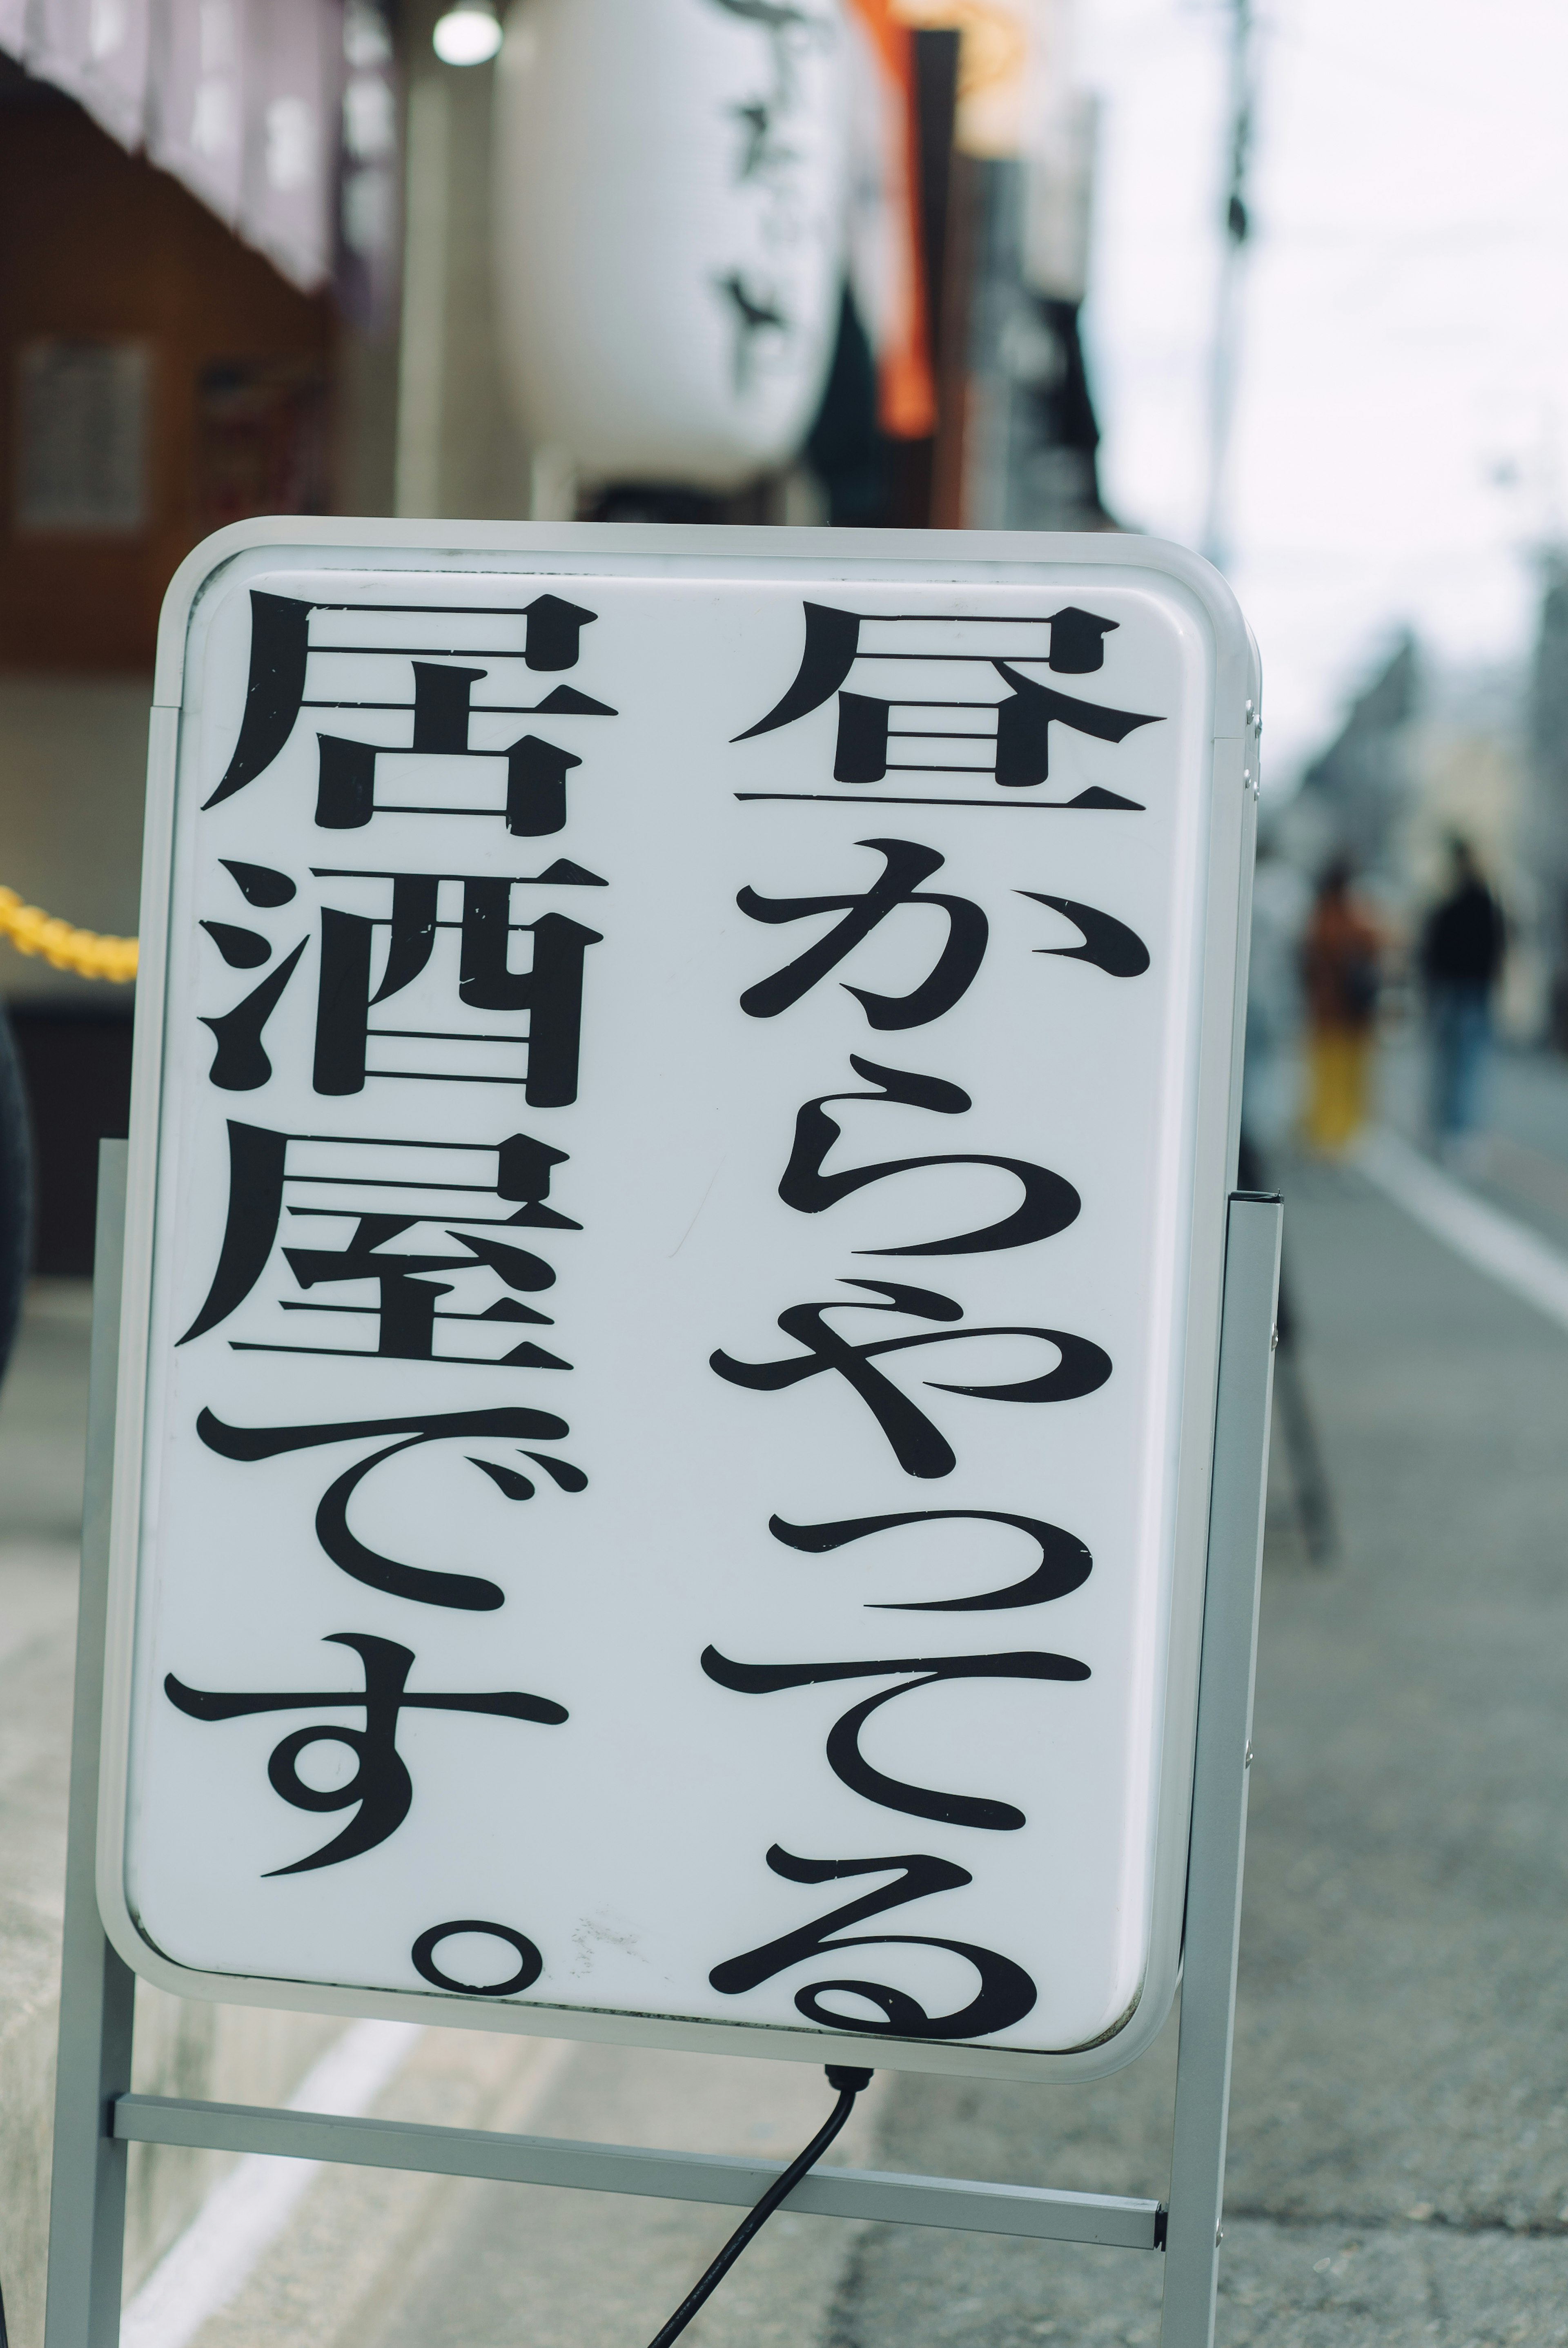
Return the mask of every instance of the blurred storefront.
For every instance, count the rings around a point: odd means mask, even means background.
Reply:
[[[1089,277],[1096,111],[1075,70],[1075,0],[895,0],[898,14],[913,26],[953,26],[959,41],[945,261],[939,295],[939,419],[931,522],[950,527],[1096,530],[1113,526],[1101,503],[1097,465],[1099,435],[1079,325]]]
[[[1074,82],[1070,0],[0,0],[0,882],[89,930],[136,931],[146,723],[158,607],[181,557],[212,529],[260,511],[813,521],[894,526],[1105,528],[1078,321],[1088,266],[1093,116]],[[28,1074],[40,1166],[37,1267],[62,1274],[87,1268],[97,1138],[125,1128],[132,991],[79,979],[0,944],[0,983]]]
[[[390,499],[399,129],[392,42],[377,11],[317,0],[0,0],[0,879],[26,898],[100,932],[136,932],[147,715],[158,611],[169,578],[190,548],[216,527],[256,512],[384,507]],[[126,1128],[132,990],[84,981],[5,947],[0,979],[28,1079],[38,1159],[36,1263],[46,1273],[87,1270],[97,1138]]]

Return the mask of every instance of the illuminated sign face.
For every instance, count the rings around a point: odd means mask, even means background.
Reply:
[[[1179,1943],[1248,775],[1245,638],[1183,557],[1122,540],[1052,561],[971,556],[962,538],[890,561],[813,534],[554,530],[441,555],[399,540],[241,545],[193,602],[176,756],[154,785],[149,867],[169,875],[160,1048],[156,938],[144,994],[123,1396],[116,1490],[119,1642],[103,1878],[109,1929],[138,1968],[189,1992],[785,2053],[874,2041],[881,2062],[974,2068],[1110,2067],[1147,2040],[1169,2003]]]

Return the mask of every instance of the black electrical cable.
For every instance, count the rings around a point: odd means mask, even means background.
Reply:
[[[826,2151],[846,2123],[858,2094],[872,2081],[873,2071],[829,2065],[825,2071],[829,2084],[838,2094],[838,2103],[825,2126],[758,2200],[692,2291],[650,2343],[650,2348],[668,2348],[681,2334],[767,2219]]]

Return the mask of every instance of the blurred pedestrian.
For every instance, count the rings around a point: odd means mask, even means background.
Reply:
[[[1307,1017],[1307,1092],[1303,1124],[1307,1147],[1323,1154],[1339,1154],[1355,1138],[1367,1117],[1383,941],[1376,920],[1352,889],[1353,868],[1348,859],[1336,858],[1323,875],[1303,940],[1301,963]]]
[[[1420,941],[1419,965],[1425,995],[1430,1056],[1430,1122],[1433,1142],[1440,1154],[1463,1165],[1473,1157],[1479,1143],[1486,1074],[1492,1045],[1492,999],[1506,953],[1506,923],[1501,905],[1487,884],[1470,841],[1456,834],[1450,841],[1451,870],[1450,889],[1427,916]]]

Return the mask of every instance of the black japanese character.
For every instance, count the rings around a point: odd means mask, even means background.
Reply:
[[[314,877],[372,880],[391,883],[391,913],[373,916],[323,907],[312,1086],[318,1094],[333,1097],[360,1092],[370,1076],[421,1081],[517,1083],[532,1107],[567,1106],[577,1097],[585,954],[603,935],[554,911],[521,924],[511,922],[511,892],[515,887],[605,885],[581,868],[560,860],[543,873],[516,880],[416,873],[317,872]],[[438,929],[461,932],[456,998],[466,1010],[530,1013],[527,1036],[371,1025],[373,1009],[411,986],[429,964]],[[273,1071],[261,1037],[309,942],[301,939],[283,962],[227,1014],[203,1018],[218,1041],[209,1079],[221,1090],[250,1090],[266,1085]],[[371,1067],[369,1047],[378,1038],[505,1045],[525,1054],[525,1066],[515,1075],[483,1071]],[[209,922],[204,924],[230,964],[253,966],[270,957],[270,944],[258,933]],[[440,889],[447,879],[463,887],[461,919],[440,920]],[[509,966],[512,935],[532,936],[531,963],[524,972]],[[389,932],[379,983],[371,986],[376,931]]]
[[[398,1438],[364,1457],[337,1478],[322,1498],[314,1517],[317,1540],[331,1560],[353,1579],[392,1596],[459,1611],[495,1611],[506,1601],[499,1585],[483,1577],[415,1566],[373,1550],[354,1535],[347,1522],[348,1505],[358,1486],[388,1458],[425,1443],[479,1438],[558,1441],[569,1434],[567,1423],[551,1414],[519,1406],[453,1413],[419,1413],[362,1421],[261,1427],[232,1427],[204,1407],[197,1421],[197,1435],[208,1448],[228,1459],[248,1465],[310,1448],[395,1437]],[[574,1495],[587,1488],[588,1478],[573,1464],[531,1447],[519,1453],[536,1464],[559,1489]],[[528,1477],[503,1464],[470,1457],[470,1461],[511,1500],[532,1498],[536,1487]]]
[[[897,1512],[813,1524],[795,1525],[775,1515],[768,1519],[774,1539],[801,1553],[825,1555],[883,1532],[939,1521],[1000,1523],[1016,1529],[1038,1544],[1039,1563],[1031,1573],[1005,1586],[961,1597],[918,1601],[866,1601],[876,1611],[910,1611],[959,1612],[1015,1609],[1053,1601],[1081,1586],[1092,1570],[1092,1556],[1081,1541],[1063,1529],[1029,1516],[983,1509],[945,1509]]]
[[[975,613],[861,614],[804,602],[804,640],[799,670],[785,694],[766,716],[733,739],[741,742],[787,726],[825,704],[844,685],[857,658],[907,658],[937,663],[945,658],[995,661],[994,655],[972,652],[862,652],[862,625],[886,626],[913,622],[926,627],[941,619],[1010,629],[1044,624],[1051,630],[1045,664],[1056,673],[1083,674],[1100,670],[1103,662],[1102,637],[1119,624],[1070,606],[1040,622]]]
[[[938,852],[911,841],[878,839],[857,842],[883,856],[885,870],[866,891],[794,899],[767,899],[747,886],[739,892],[736,903],[751,919],[775,926],[828,911],[841,911],[845,917],[795,961],[742,994],[740,1005],[751,1017],[770,1018],[789,1008],[838,964],[893,911],[904,906],[937,909],[947,920],[947,939],[929,975],[906,997],[889,997],[849,985],[845,988],[863,1004],[869,1025],[879,1030],[913,1028],[938,1018],[960,1000],[979,971],[985,952],[989,928],[983,911],[967,899],[921,891],[918,884],[940,869],[946,860]]]
[[[433,1215],[403,1213],[384,1220],[400,1231],[435,1220],[466,1251],[451,1266],[487,1262],[513,1288],[548,1288],[554,1274],[537,1256],[518,1250],[459,1235],[452,1225],[577,1231],[581,1227],[547,1204],[553,1169],[566,1160],[566,1153],[519,1132],[490,1145],[378,1138],[339,1141],[336,1137],[300,1136],[231,1120],[227,1125],[230,1167],[229,1201],[218,1262],[203,1305],[179,1342],[189,1343],[222,1323],[251,1292],[272,1257],[291,1180],[314,1201],[323,1188],[347,1194],[335,1203],[292,1206],[293,1215],[354,1221],[356,1235],[337,1259],[357,1248],[364,1258],[395,1233],[385,1227],[374,1241],[367,1233],[386,1192],[478,1194],[513,1210],[495,1216],[471,1212],[455,1203]],[[419,1175],[393,1176],[371,1170],[387,1163],[375,1152],[422,1150],[495,1163],[490,1181],[448,1180]],[[302,1142],[334,1146],[366,1160],[364,1173],[289,1173],[289,1150]],[[338,1276],[396,1281],[415,1270],[409,1258],[393,1258]]]
[[[701,1657],[702,1671],[717,1684],[743,1694],[763,1694],[841,1680],[915,1673],[853,1706],[836,1721],[826,1740],[825,1756],[835,1775],[854,1792],[880,1807],[958,1827],[999,1831],[1017,1830],[1027,1823],[1026,1814],[1006,1801],[919,1787],[892,1777],[873,1766],[861,1751],[859,1738],[866,1723],[882,1707],[920,1689],[961,1680],[1023,1680],[1080,1682],[1091,1677],[1089,1667],[1078,1659],[1052,1653],[1023,1652],[962,1657],[925,1657],[790,1664],[747,1664],[734,1662],[710,1645]]]
[[[169,1673],[163,1685],[170,1702],[188,1716],[209,1723],[279,1711],[363,1710],[363,1730],[331,1725],[305,1727],[287,1735],[273,1750],[268,1764],[269,1781],[279,1797],[299,1809],[326,1813],[357,1806],[355,1818],[332,1841],[304,1858],[268,1873],[291,1875],[341,1863],[374,1849],[393,1835],[407,1815],[413,1800],[413,1782],[395,1744],[399,1715],[406,1708],[482,1714],[557,1726],[569,1719],[567,1709],[551,1700],[516,1691],[480,1694],[406,1693],[405,1681],[416,1656],[399,1643],[370,1634],[343,1633],[329,1635],[329,1643],[347,1646],[360,1657],[365,1683],[362,1690],[227,1694],[193,1689]],[[299,1776],[298,1760],[312,1746],[345,1746],[357,1756],[354,1776],[342,1787],[322,1790]]]
[[[933,1855],[917,1853],[835,1860],[801,1859],[774,1844],[765,1855],[771,1871],[794,1883],[817,1884],[866,1875],[897,1873],[897,1882],[854,1900],[816,1921],[712,1968],[709,1981],[723,1995],[743,1994],[783,1972],[840,1950],[900,1947],[938,1949],[963,1957],[975,1968],[979,1985],[972,2003],[952,2014],[931,2017],[914,1997],[894,1987],[847,1977],[816,1982],[795,1993],[794,2004],[805,2018],[825,2028],[915,2039],[961,2040],[987,2037],[1018,2024],[1033,2009],[1039,1993],[1030,1975],[1012,1960],[970,1943],[930,1936],[844,1933],[844,1930],[910,1902],[968,1885],[974,1879],[966,1869]],[[821,2002],[835,1993],[865,2000],[881,2011],[881,2022],[835,2010]]]
[[[1052,1235],[1071,1225],[1081,1210],[1080,1194],[1063,1178],[1031,1162],[986,1155],[949,1154],[902,1159],[831,1173],[823,1170],[825,1159],[841,1134],[839,1124],[826,1114],[826,1103],[844,1100],[887,1101],[953,1116],[971,1107],[970,1097],[955,1084],[922,1074],[891,1069],[851,1055],[850,1066],[876,1088],[871,1091],[832,1094],[810,1101],[798,1111],[793,1148],[778,1192],[784,1203],[803,1213],[818,1213],[861,1189],[904,1172],[946,1166],[989,1167],[1014,1176],[1022,1186],[1023,1200],[1009,1216],[978,1230],[949,1238],[856,1252],[886,1255],[949,1255],[1013,1249]]]
[[[520,660],[530,672],[559,672],[577,664],[581,630],[598,615],[547,592],[520,608],[317,603],[252,590],[250,664],[245,706],[236,747],[223,777],[205,805],[216,807],[261,775],[285,747],[302,708],[413,708],[414,750],[506,757],[510,760],[526,744],[500,752],[470,752],[468,731],[472,689],[491,669],[453,666],[436,658],[413,662],[414,702],[356,702],[305,693],[309,661],[340,655],[402,660],[415,647],[310,641],[313,612],[406,613],[412,624],[436,609],[441,618],[526,619],[524,648],[475,647],[489,663]],[[367,821],[374,809],[374,774],[377,746],[322,735],[317,821],[333,829]],[[514,790],[509,778],[507,821],[514,832],[538,833],[560,829],[549,788],[535,801],[525,780]],[[480,704],[497,714],[615,715],[607,705],[571,687],[558,687],[535,705]],[[569,767],[581,762],[569,754],[557,753]],[[451,656],[462,648],[431,646]]]
[[[1037,1377],[991,1386],[924,1381],[937,1390],[991,1400],[1044,1405],[1076,1398],[1099,1389],[1112,1375],[1111,1358],[1090,1340],[1051,1329],[1010,1325],[947,1331],[854,1344],[833,1329],[824,1315],[846,1309],[888,1313],[948,1323],[963,1319],[963,1307],[937,1292],[901,1284],[847,1279],[843,1284],[869,1291],[888,1302],[868,1307],[856,1300],[838,1299],[792,1306],[779,1315],[777,1326],[807,1350],[779,1361],[751,1365],[716,1350],[709,1359],[714,1372],[733,1384],[763,1392],[777,1392],[828,1371],[837,1372],[868,1406],[907,1474],[927,1479],[948,1476],[957,1465],[956,1454],[929,1418],[873,1365],[878,1356],[936,1344],[998,1335],[1024,1335],[1050,1344],[1059,1352],[1057,1366]]]
[[[838,695],[834,779],[854,786],[881,782],[890,773],[986,774],[1004,788],[1033,788],[1049,777],[1049,728],[1054,723],[1113,745],[1157,717],[1071,696],[1023,674],[1020,663],[1073,675],[1098,671],[1103,664],[1102,638],[1118,623],[1071,606],[1050,614],[917,613],[860,614],[807,602],[804,644],[798,674],[782,698],[764,718],[734,738],[742,742],[794,723]],[[1011,689],[1005,700],[848,690],[845,684],[857,662],[989,667]],[[1138,810],[1141,804],[1094,786],[1063,805]],[[993,728],[931,723],[930,712],[994,713]],[[941,622],[956,631],[938,645],[910,643],[900,632],[911,623],[928,631]],[[897,756],[894,746],[924,743],[961,757]],[[963,744],[990,744],[991,763],[979,766],[962,760]],[[1013,640],[1048,627],[1048,650],[1028,651]]]

